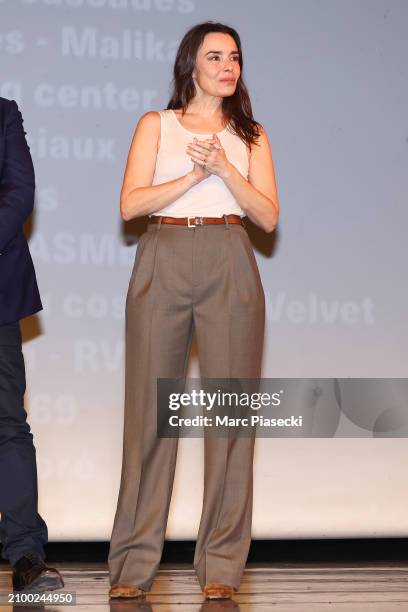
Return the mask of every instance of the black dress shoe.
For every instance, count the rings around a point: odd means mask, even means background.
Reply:
[[[64,587],[64,582],[58,570],[47,566],[39,556],[31,552],[27,552],[17,561],[13,567],[13,591],[49,591],[59,589]]]

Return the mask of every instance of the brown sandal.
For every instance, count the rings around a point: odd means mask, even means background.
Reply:
[[[206,598],[211,600],[216,599],[231,599],[234,589],[234,588],[228,585],[223,584],[219,583],[210,583],[204,586],[204,593]]]
[[[139,598],[144,597],[145,591],[139,587],[131,585],[125,584],[114,584],[110,589],[109,593],[109,597],[114,598],[120,598],[118,597],[127,598]]]

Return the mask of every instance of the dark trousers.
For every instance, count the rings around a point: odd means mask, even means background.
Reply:
[[[26,420],[27,414],[23,406],[23,399],[26,385],[24,360],[22,352],[21,337],[19,322],[0,326],[0,511],[1,515],[0,526],[0,539],[2,543],[2,557],[13,565],[25,552],[31,551],[45,558],[43,546],[48,540],[47,525],[37,511],[37,484],[36,453],[30,428]]]

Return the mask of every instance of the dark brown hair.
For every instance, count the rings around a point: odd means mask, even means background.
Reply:
[[[243,140],[251,150],[251,144],[258,144],[254,141],[259,137],[261,124],[255,121],[253,117],[251,104],[248,92],[242,77],[243,61],[240,37],[235,29],[217,22],[208,21],[192,27],[184,36],[177,51],[173,72],[173,91],[166,109],[181,109],[185,112],[190,101],[195,96],[196,91],[192,75],[195,65],[198,50],[202,43],[206,34],[216,32],[229,34],[234,40],[237,46],[241,71],[234,94],[228,97],[224,97],[222,103],[222,111],[226,125],[231,124],[229,129]]]

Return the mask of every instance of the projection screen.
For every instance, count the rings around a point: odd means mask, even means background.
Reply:
[[[110,537],[119,486],[122,446],[124,378],[124,304],[138,238],[145,226],[146,218],[124,224],[119,213],[119,195],[129,146],[137,121],[145,111],[165,109],[168,103],[175,52],[186,29],[209,18],[235,27],[242,38],[244,73],[255,117],[266,128],[273,153],[281,211],[277,231],[267,235],[250,223],[249,231],[266,294],[266,323],[263,377],[322,377],[403,378],[407,372],[407,283],[403,280],[407,257],[407,185],[408,138],[406,125],[408,40],[406,36],[408,5],[403,1],[359,0],[226,1],[168,0],[0,0],[0,95],[18,101],[37,175],[35,213],[26,228],[45,311],[22,322],[27,373],[26,409],[36,445],[39,485],[39,511],[48,524],[50,540],[106,540]],[[406,536],[408,529],[406,470],[408,451],[405,437],[374,436],[369,427],[343,412],[335,437],[259,439],[255,447],[253,538],[297,538]],[[200,517],[203,481],[203,440],[181,439],[167,534],[168,539],[195,539]],[[193,344],[188,376],[199,376],[197,350]]]

